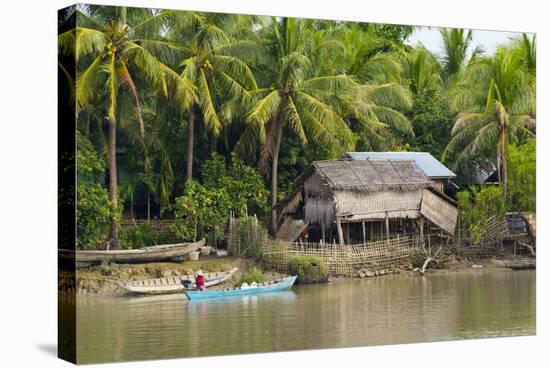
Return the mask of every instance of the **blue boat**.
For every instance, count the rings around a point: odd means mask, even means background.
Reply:
[[[225,290],[208,290],[204,291],[192,290],[184,290],[184,293],[189,300],[205,300],[244,296],[253,295],[264,293],[286,290],[290,289],[293,285],[297,276],[290,276],[288,277],[263,283],[253,287],[229,289]]]

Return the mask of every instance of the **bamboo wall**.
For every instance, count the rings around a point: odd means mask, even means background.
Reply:
[[[422,190],[407,191],[395,190],[386,190],[388,191],[372,192],[340,191],[335,191],[336,209],[337,215],[341,217],[346,216],[346,221],[355,221],[379,219],[385,219],[386,216],[391,219],[402,218],[418,218],[420,214],[420,207],[422,196]]]

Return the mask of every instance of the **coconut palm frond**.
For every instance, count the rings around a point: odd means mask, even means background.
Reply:
[[[372,110],[378,119],[380,121],[387,125],[392,127],[401,133],[405,134],[409,136],[414,137],[414,132],[413,127],[410,121],[406,118],[404,114],[393,109],[382,106],[372,106]]]
[[[90,65],[82,72],[77,73],[76,86],[76,98],[77,112],[88,103],[93,96],[99,93],[98,87],[100,78],[101,70],[104,68],[102,55],[96,57]]]
[[[135,84],[132,77],[129,72],[126,63],[123,61],[119,61],[117,69],[117,73],[122,85],[127,87],[134,99],[136,116],[138,120],[139,124],[140,132],[141,137],[143,138],[145,134],[145,128],[142,113],[142,109],[139,95]]]
[[[204,119],[204,123],[207,128],[216,136],[220,134],[222,126],[221,122],[218,116],[215,106],[214,100],[214,96],[212,95],[210,86],[204,71],[200,68],[198,75],[197,81],[198,101]]]
[[[302,144],[307,144],[307,139],[304,131],[302,122],[298,111],[294,102],[290,96],[286,96],[283,111],[283,116],[288,125],[291,129],[298,137]]]
[[[280,104],[281,106],[282,96],[278,90],[274,90],[268,94],[268,95],[256,102],[256,103],[251,109],[247,116],[246,120],[249,124],[253,123],[257,123],[263,125],[267,123],[279,110]]]

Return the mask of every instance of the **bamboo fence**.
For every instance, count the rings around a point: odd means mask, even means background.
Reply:
[[[288,263],[292,257],[309,255],[320,257],[325,263],[330,276],[355,276],[360,269],[373,271],[397,267],[408,263],[408,259],[413,249],[417,249],[420,245],[419,238],[415,236],[398,236],[392,239],[356,244],[329,244],[298,242],[285,242],[268,239],[264,244],[262,250],[262,260],[266,268],[279,272],[288,272]]]

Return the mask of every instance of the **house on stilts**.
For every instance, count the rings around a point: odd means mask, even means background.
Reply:
[[[435,228],[439,233],[448,237],[454,236],[458,215],[457,203],[442,192],[442,188],[437,181],[430,178],[415,160],[387,159],[354,159],[345,159],[313,162],[296,181],[294,191],[285,199],[279,202],[275,207],[278,213],[278,225],[277,238],[284,241],[294,241],[300,238],[307,238],[308,242],[347,244],[357,244],[386,239],[403,235],[417,234],[421,236],[426,232]]]

